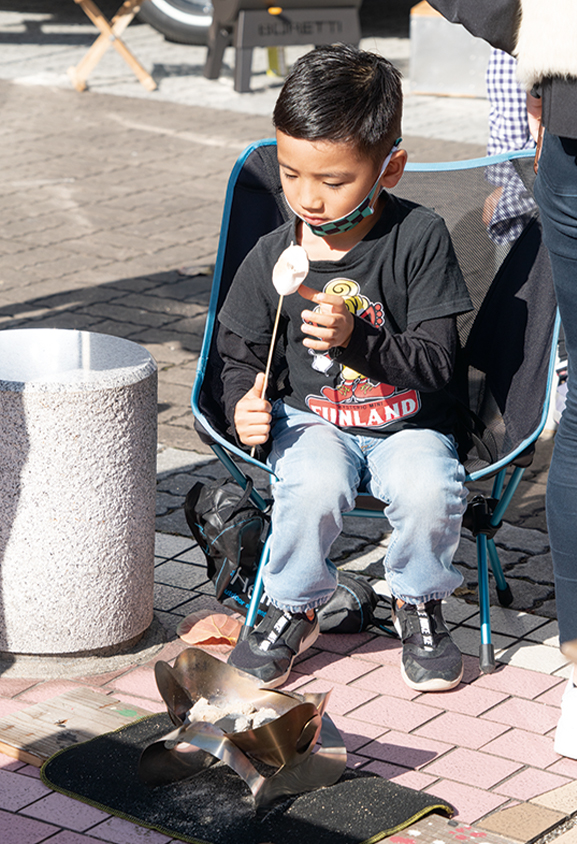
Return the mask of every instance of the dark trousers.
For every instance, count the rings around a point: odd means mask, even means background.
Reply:
[[[547,489],[547,517],[555,579],[557,612],[561,643],[577,639],[577,140],[545,134],[535,191],[536,199],[540,209],[544,232],[544,239],[550,254],[555,289],[564,331],[569,365],[567,401],[556,436]]]

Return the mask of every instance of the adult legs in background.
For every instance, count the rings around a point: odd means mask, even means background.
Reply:
[[[568,362],[568,388],[566,404],[556,435],[547,488],[547,517],[554,571],[561,649],[573,662],[577,662],[577,296],[577,140],[545,134],[535,193],[541,213],[545,242],[550,254],[555,289],[565,336]],[[577,690],[570,679],[563,703],[563,713],[557,732],[555,749],[561,754],[577,758]]]
[[[547,515],[556,584],[556,598],[561,644],[577,639],[577,384],[576,380],[577,354],[577,140],[565,139],[545,134],[536,187],[536,198],[540,208],[544,231],[544,240],[550,253],[555,289],[565,335],[568,361],[568,389],[566,405],[556,436],[547,489]]]

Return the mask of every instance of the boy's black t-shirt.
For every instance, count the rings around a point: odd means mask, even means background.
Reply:
[[[454,315],[470,310],[471,303],[444,221],[431,210],[389,195],[379,221],[364,239],[338,261],[311,261],[306,286],[343,296],[356,321],[348,346],[320,354],[303,347],[302,310],[314,310],[314,305],[296,293],[283,299],[281,324],[286,345],[285,352],[288,375],[283,398],[292,407],[313,412],[344,429],[371,436],[385,436],[406,427],[431,428],[449,434],[453,427],[453,403],[442,388],[450,378],[457,340]],[[255,371],[264,371],[264,366],[253,368],[251,358],[266,358],[279,297],[272,283],[272,270],[281,252],[295,240],[293,221],[262,237],[239,268],[219,316],[222,327],[218,346],[225,360],[224,393],[236,393],[234,403],[252,386]],[[239,336],[249,351],[237,354]],[[242,367],[249,369],[244,380]]]

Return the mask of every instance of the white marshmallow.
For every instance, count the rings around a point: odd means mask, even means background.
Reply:
[[[305,249],[301,246],[292,244],[282,252],[273,269],[272,280],[277,292],[282,296],[289,295],[295,292],[308,274],[309,266],[308,256]]]

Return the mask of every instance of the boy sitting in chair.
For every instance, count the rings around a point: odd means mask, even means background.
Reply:
[[[223,382],[226,411],[239,441],[249,447],[268,444],[268,463],[274,472],[271,555],[264,571],[264,588],[271,603],[264,620],[232,651],[228,663],[257,677],[265,687],[277,687],[287,679],[295,657],[313,644],[319,632],[316,611],[336,589],[336,569],[327,556],[342,527],[342,513],[353,509],[359,488],[382,501],[393,531],[384,566],[393,597],[393,620],[403,644],[402,675],[409,687],[420,691],[453,689],[463,676],[462,658],[443,621],[441,603],[463,580],[452,564],[466,504],[465,474],[453,441],[454,405],[444,389],[452,377],[458,342],[455,316],[472,308],[444,221],[432,211],[387,193],[402,177],[408,154],[399,148],[402,105],[400,73],[383,57],[342,45],[319,47],[298,60],[283,87],[274,110],[280,176],[285,198],[297,218],[262,238],[240,266],[219,316],[219,352],[224,362]],[[262,398],[265,366],[279,296],[271,280],[274,264],[291,242],[302,245],[309,256],[309,274],[297,293],[284,299],[282,312],[286,373],[281,393]]]

